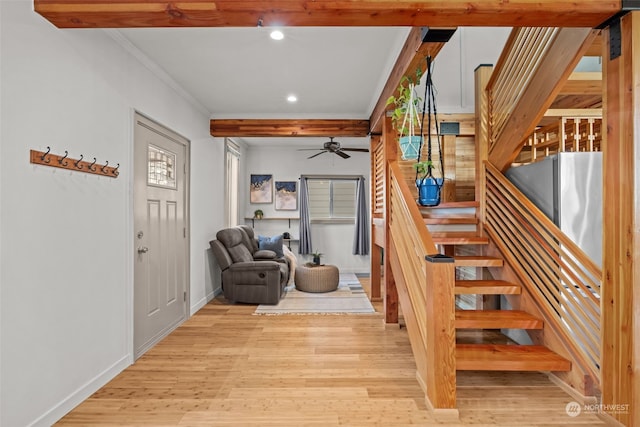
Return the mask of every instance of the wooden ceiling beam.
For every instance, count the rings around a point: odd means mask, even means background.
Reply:
[[[278,0],[274,1],[202,0],[166,1],[156,0],[34,0],[34,10],[60,28],[119,28],[152,27],[222,27],[291,26],[434,26],[438,27],[461,26],[527,26],[596,27],[621,10],[623,0],[584,0],[578,1],[538,0],[474,0],[425,0],[421,1],[387,0],[342,0]]]
[[[373,110],[369,120],[372,134],[380,134],[382,131],[382,118],[388,108],[386,104],[388,98],[396,93],[399,83],[403,76],[415,74],[415,70],[419,68],[424,72],[426,69],[426,57],[430,56],[434,59],[445,43],[443,42],[422,42],[421,27],[415,27],[410,32],[389,76],[385,85]]]
[[[211,119],[210,124],[210,132],[212,136],[219,137],[366,137],[369,133],[369,120],[331,119],[326,120],[320,119]]]

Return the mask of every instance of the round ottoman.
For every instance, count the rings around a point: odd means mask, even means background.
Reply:
[[[312,266],[308,265],[301,265],[296,267],[295,274],[295,286],[298,290],[306,292],[329,292],[337,289],[339,280],[339,271],[337,267],[333,265],[316,265]]]

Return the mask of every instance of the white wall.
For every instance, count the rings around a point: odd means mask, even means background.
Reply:
[[[445,113],[473,113],[475,100],[474,71],[480,64],[496,64],[512,28],[486,27],[461,27],[455,32],[450,41],[446,43],[434,60],[433,69],[433,78],[434,86],[437,90],[436,99],[438,111]],[[422,78],[422,84],[417,89],[419,95],[424,98],[424,84],[425,78]]]
[[[0,198],[0,422],[1,426],[49,425],[132,362],[132,326],[131,311],[133,271],[132,190],[132,143],[134,110],[140,111],[191,140],[191,306],[194,311],[211,296],[214,288],[207,256],[208,241],[223,224],[223,145],[209,137],[208,113],[182,97],[101,30],[59,30],[31,11],[31,1],[0,1],[1,99]],[[29,149],[44,150],[48,145],[55,154],[68,150],[71,157],[97,158],[99,162],[120,163],[120,176],[115,179],[29,164]]]
[[[298,151],[294,148],[285,148],[281,147],[265,148],[252,146],[247,152],[243,187],[248,188],[250,174],[272,174],[274,181],[298,181],[300,175],[328,174],[337,175],[361,175],[365,177],[365,185],[367,189],[367,206],[369,206],[370,186],[370,158],[368,153],[351,153],[351,159],[343,159],[335,154],[325,153],[313,159],[306,158],[316,152],[311,151]],[[336,265],[344,272],[366,273],[370,271],[369,256],[352,255],[354,224],[312,224],[312,242],[314,250],[318,250],[324,254],[321,262]],[[248,191],[243,199],[245,203],[243,211],[245,217],[253,217],[255,209],[263,209],[266,218],[281,217],[299,217],[299,211],[276,211],[274,203],[268,204],[250,204]],[[265,235],[276,235],[289,230],[294,238],[299,238],[298,222],[294,220],[290,231],[287,222],[267,220],[256,222],[256,232]],[[311,261],[311,256],[298,255],[300,263]],[[294,244],[291,249],[297,254],[298,245]]]

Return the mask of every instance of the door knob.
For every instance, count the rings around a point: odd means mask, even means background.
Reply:
[[[148,252],[149,249],[146,247],[140,247],[137,249],[138,253],[144,253]]]

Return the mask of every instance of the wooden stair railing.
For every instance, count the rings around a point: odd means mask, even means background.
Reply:
[[[597,37],[598,31],[585,28],[518,27],[514,28],[486,87],[488,98],[488,158],[499,170],[504,171],[515,161],[525,139],[538,125],[582,57]]]
[[[486,76],[477,75],[480,86],[477,104],[484,106],[479,123],[486,123],[486,133],[481,132],[477,147],[487,147],[477,153],[477,197],[480,204],[479,226],[483,235],[491,239],[492,249],[500,252],[509,268],[509,274],[496,271],[496,276],[517,278],[527,299],[523,304],[540,313],[551,336],[542,340],[572,358],[572,371],[590,376],[592,384],[600,385],[600,285],[603,274],[580,249],[574,244],[523,195],[503,175],[521,152],[525,140],[542,121],[580,59],[597,37],[597,31],[589,29],[547,28],[514,28],[497,64],[485,86]],[[596,146],[594,122],[587,124],[591,131],[586,143],[581,143],[581,124],[574,120],[572,124],[565,121],[564,132],[561,123],[555,135],[545,135],[545,141],[535,150],[562,150],[568,124],[572,125],[575,150]],[[506,299],[518,302],[518,297],[510,297]]]
[[[445,413],[457,417],[456,402],[456,362],[455,358],[454,267],[453,259],[446,257],[440,258],[432,239],[397,163],[393,161],[389,163],[390,173],[390,216],[388,220],[389,238],[387,245],[389,258],[398,293],[398,298],[400,302],[417,367],[417,376],[426,395],[427,402],[434,411]]]
[[[600,310],[602,272],[586,254],[578,247],[498,170],[489,163],[485,161],[486,185],[485,199],[486,213],[484,229],[533,297],[544,318],[560,336],[576,362],[591,376],[595,384],[600,384],[601,347]]]
[[[520,153],[514,163],[521,164],[531,163],[542,160],[546,157],[562,152],[590,152],[601,151],[602,137],[602,116],[598,117],[561,117],[553,123],[535,130],[526,140]]]

